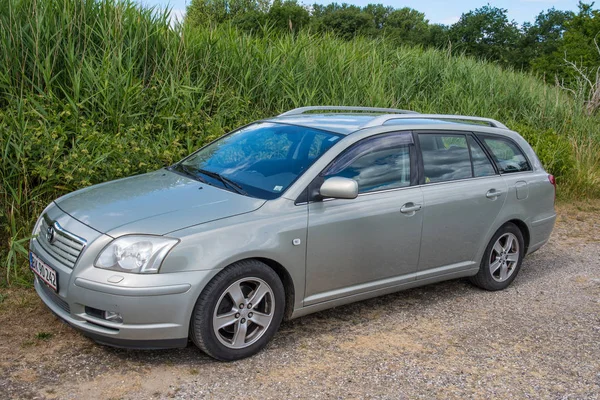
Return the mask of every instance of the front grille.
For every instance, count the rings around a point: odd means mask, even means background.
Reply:
[[[85,240],[61,228],[58,222],[51,222],[44,214],[37,239],[42,248],[57,260],[68,267],[73,268],[86,244]],[[50,227],[53,234],[49,236]]]
[[[70,312],[70,307],[68,303],[57,294],[54,290],[49,287],[42,281],[36,277],[39,286],[44,293],[50,300],[64,311],[69,314]]]

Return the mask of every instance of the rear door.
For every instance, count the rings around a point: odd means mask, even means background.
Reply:
[[[396,277],[404,276],[409,280],[415,280],[418,261],[422,222],[422,190],[417,186],[416,163],[416,153],[411,132],[378,135],[364,139],[356,143],[343,152],[330,164],[316,181],[317,188],[325,179],[336,176],[354,179],[359,183],[359,196],[354,199],[326,199],[309,203],[305,305],[313,304],[398,284]]]
[[[455,272],[474,267],[479,262],[475,258],[504,203],[506,198],[507,186],[478,140],[471,133],[449,132],[422,132],[417,134],[421,157],[421,173],[420,180],[424,199],[423,212],[423,229],[419,263],[419,278]]]

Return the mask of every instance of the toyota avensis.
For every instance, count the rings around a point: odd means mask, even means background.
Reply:
[[[524,256],[537,250],[547,241],[554,226],[555,177],[546,173],[533,150],[521,136],[492,119],[449,115],[427,115],[401,110],[349,107],[305,107],[248,125],[212,142],[169,168],[85,188],[58,198],[46,208],[36,224],[30,246],[30,267],[36,275],[35,288],[42,300],[60,318],[100,343],[120,347],[147,348],[185,347],[190,339],[207,354],[220,360],[235,360],[255,354],[274,336],[283,318],[295,318],[317,311],[421,285],[463,277],[486,290],[504,290],[517,276]]]

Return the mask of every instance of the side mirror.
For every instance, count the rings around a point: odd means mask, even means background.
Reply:
[[[321,186],[319,190],[319,195],[325,198],[350,199],[355,199],[358,195],[358,185],[357,181],[348,178],[340,177],[333,177],[325,180]]]

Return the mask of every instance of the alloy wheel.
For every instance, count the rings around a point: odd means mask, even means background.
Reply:
[[[267,330],[273,320],[275,307],[275,296],[270,286],[263,279],[249,277],[240,279],[229,286],[219,298],[213,314],[213,329],[218,340],[228,348],[240,349],[250,346],[262,337]]]
[[[490,254],[489,267],[490,272],[493,279],[498,282],[503,282],[510,278],[516,269],[519,261],[520,252],[518,238],[512,233],[505,233],[499,237],[494,245]]]

